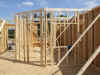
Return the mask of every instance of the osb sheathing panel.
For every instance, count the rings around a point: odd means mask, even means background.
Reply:
[[[78,32],[77,34],[77,25],[75,24],[76,25],[71,25],[72,27],[72,46],[74,44],[78,37],[77,36]],[[73,53],[76,53],[77,47],[78,46],[76,46],[73,51]]]
[[[82,58],[87,60],[94,51],[100,44],[100,18],[95,24],[88,32],[80,42],[79,45],[79,47],[76,46],[76,48],[74,48],[73,53],[79,49],[80,49],[79,52],[80,50],[80,55]],[[82,34],[84,31],[95,18],[99,13],[100,15],[100,7],[98,7],[93,9],[91,10],[93,11],[89,11],[84,13],[80,15],[80,33]],[[78,38],[77,27],[77,25],[71,25],[71,27],[67,29],[65,33],[66,35],[65,34],[66,39],[63,39],[64,35],[63,35],[60,37],[62,38],[58,40],[60,41],[61,40],[61,46],[62,45],[63,45],[65,41],[66,44],[64,45],[68,46],[69,45],[73,45]],[[100,53],[96,58],[94,62],[93,63],[98,66],[100,67]],[[67,52],[62,50],[61,50],[61,57]],[[85,23],[82,23],[82,16],[86,17],[85,18]],[[58,32],[57,35],[59,34],[59,30],[56,32]],[[62,30],[65,28],[61,28]]]
[[[100,44],[100,18],[95,24],[88,32],[85,36],[81,41],[79,46],[80,48],[80,56],[85,59],[87,60],[94,51]],[[80,15],[80,20],[82,20],[81,17],[82,16],[86,15],[85,16],[85,23],[83,24],[80,23],[80,31],[81,35],[82,33],[89,25],[95,18],[99,13],[100,15],[100,7],[96,7],[98,8],[94,8],[93,10]],[[78,37],[77,36],[78,32],[77,34],[77,25],[72,25],[72,27],[71,31],[67,31],[66,34],[66,38],[68,38],[64,41],[68,42],[67,45],[70,45],[71,43],[71,37],[72,39],[72,44],[76,41]],[[96,58],[94,62],[94,64],[100,67],[100,53]],[[73,48],[76,49],[77,51],[77,48]]]
[[[88,50],[87,52],[88,48],[88,32],[83,38],[82,43],[83,41],[83,49],[81,47],[81,50],[83,50],[83,55],[82,57],[86,59],[88,58]],[[88,14],[85,14],[85,23],[82,27],[82,31],[83,33],[85,29],[86,29],[88,25]],[[81,52],[82,52],[82,51],[81,51]]]
[[[96,23],[95,22],[94,29],[94,49],[95,47],[94,51],[100,44],[100,17]],[[93,14],[95,18],[99,13],[100,15],[100,7],[95,8],[93,10]],[[100,67],[100,53],[96,58],[95,62],[94,63],[98,66]]]
[[[68,30],[64,32],[58,40],[58,41],[60,45],[64,45],[65,43],[66,46],[69,45],[69,39],[68,35],[70,35],[69,30],[68,28]],[[60,27],[57,31],[57,38],[60,34],[64,29],[63,25],[62,27]],[[67,25],[66,24],[66,26],[67,26]],[[64,39],[64,37],[65,37],[65,38]]]
[[[67,49],[67,46],[68,46],[72,44],[72,26],[68,28],[61,36],[58,40],[60,46],[66,46]],[[59,29],[57,30],[57,38],[64,29],[65,27],[64,27],[64,24],[60,24],[60,25],[58,23]],[[65,53],[68,51],[66,49],[63,48],[62,49],[60,49],[60,53],[62,54],[60,55],[62,59],[63,55],[65,55]],[[54,55],[55,55],[55,61],[57,62],[57,59],[58,59],[58,49],[57,50],[55,50],[55,54]],[[66,64],[66,60],[64,60],[62,64]],[[75,33],[76,29],[74,27],[75,31],[73,30],[74,33],[73,34],[77,34]],[[65,26],[67,26],[67,24]],[[61,25],[62,25],[62,26]],[[61,27],[60,26],[61,26]],[[75,26],[74,26],[75,27]],[[58,44],[57,44],[58,45]]]
[[[82,42],[83,40],[83,48],[82,46],[83,50],[82,48],[83,51],[81,51],[82,53],[81,52],[82,55],[81,56],[86,59],[88,59],[88,58],[100,44],[100,18],[94,25],[92,28],[93,29],[90,29],[83,39]],[[98,8],[95,8],[91,11],[88,12],[82,15],[85,15],[85,23],[82,28],[83,28],[82,31],[84,31],[87,27],[95,18],[99,13],[100,15],[100,7],[96,7]],[[96,58],[94,62],[95,65],[100,66],[100,53]]]
[[[85,53],[85,46],[84,48],[85,42],[84,43],[85,38],[84,38],[80,41],[79,45],[80,43],[80,49],[81,47],[80,51],[80,55],[82,58],[86,58],[84,57]],[[81,35],[84,30],[84,27],[82,23],[80,26],[80,33]]]
[[[32,31],[33,34],[32,37],[33,35],[32,39],[33,47],[40,47],[40,44],[38,38],[39,40],[38,33],[38,24],[40,23],[33,23],[32,28],[33,33]]]

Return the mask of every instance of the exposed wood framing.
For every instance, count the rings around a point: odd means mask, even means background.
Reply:
[[[7,22],[4,20],[0,19],[0,25],[1,23],[0,32],[0,53],[2,53],[6,51],[7,51],[8,46],[7,45],[8,34],[6,33],[8,33]]]
[[[79,12],[89,10],[87,9],[63,9],[63,8],[58,10],[58,8],[44,8],[44,9],[28,11],[26,12],[17,13],[16,22],[16,41],[17,45],[16,49],[18,50],[18,52],[16,51],[16,55],[20,60],[21,56],[20,53],[22,49],[24,52],[24,54],[22,55],[24,58],[23,60],[27,62],[30,62],[30,53],[33,47],[32,46],[33,43],[30,41],[32,41],[32,37],[34,37],[33,33],[31,32],[37,32],[37,29],[31,28],[37,26],[37,24],[40,24],[40,42],[38,42],[40,45],[40,64],[42,65],[46,65],[50,63],[47,61],[51,61],[50,64],[54,65],[56,63],[62,58],[65,53],[65,52],[69,51],[68,48],[74,43],[73,40],[73,33],[76,33],[72,30],[76,25],[77,27],[77,33],[76,31],[78,37],[76,38],[77,40],[80,35],[80,26],[79,19],[80,21],[79,14],[80,16]],[[78,57],[80,52],[79,50],[77,51],[73,51],[75,58],[75,62],[79,62],[77,60],[77,55]],[[40,17],[36,18],[34,16],[35,13],[39,13],[40,15]],[[71,62],[68,60],[69,58],[70,57],[66,58],[66,63]],[[63,14],[65,11],[66,15],[64,14],[66,16],[61,16],[62,12]],[[55,16],[55,11],[57,14],[56,18]],[[48,13],[50,13],[50,17],[48,17]],[[17,41],[17,40],[18,36],[20,40]],[[49,26],[48,22],[50,22],[50,26]],[[31,17],[31,13],[32,15],[32,20]],[[36,22],[37,19],[39,22]],[[19,53],[18,57],[17,54],[17,53]],[[39,38],[39,36],[36,37]],[[20,47],[23,46],[23,48]],[[23,17],[24,15],[24,19]],[[38,20],[39,18],[40,20]],[[50,27],[50,31],[49,30]],[[77,47],[76,49],[78,49]],[[73,25],[73,28],[72,27]],[[25,32],[27,33],[24,33]],[[29,36],[31,37],[28,37]],[[28,40],[29,39],[31,40]],[[35,48],[35,45],[34,46]]]

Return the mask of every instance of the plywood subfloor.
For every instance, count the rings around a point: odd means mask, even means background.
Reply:
[[[47,66],[43,66],[37,65],[41,62],[36,62],[34,61],[39,61],[40,53],[39,49],[37,50],[35,49],[33,54],[31,54],[35,56],[32,56],[33,64],[28,64],[21,62],[14,61],[15,59],[14,55],[14,51],[9,51],[0,56],[0,75],[52,75],[49,73],[55,72],[54,75],[76,75],[76,72],[73,72],[73,68],[75,70],[76,68],[76,70],[80,68],[82,65],[79,64],[78,66],[66,64],[63,68],[61,67],[57,68],[59,67],[54,66],[50,66],[50,65],[46,67]],[[89,67],[87,71],[86,71],[84,75],[100,75],[100,71],[95,70],[94,67]],[[70,59],[72,60],[72,58]],[[74,61],[70,61],[72,62]]]

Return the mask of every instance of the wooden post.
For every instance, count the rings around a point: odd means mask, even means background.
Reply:
[[[15,36],[14,34],[15,40],[15,60],[17,56],[16,53],[16,24],[17,18],[18,17],[14,16],[14,20],[15,26]],[[8,26],[7,28],[7,34],[8,32]],[[7,36],[7,42],[8,40],[8,34]]]
[[[53,52],[52,50],[53,54],[53,58],[52,56],[53,62],[54,65],[55,63],[55,53],[56,41],[56,36],[57,30],[56,32],[57,24],[56,22],[54,25],[53,23],[53,33],[54,33],[52,37],[53,37]],[[54,20],[55,22],[57,21],[55,20]]]
[[[66,23],[68,27],[69,23],[68,25],[69,21],[69,12],[67,10],[66,14],[67,12],[67,23]],[[69,62],[69,58],[67,56],[66,61],[67,65]],[[68,29],[65,31],[68,33]],[[68,38],[68,34],[67,34],[67,38]],[[68,44],[68,43],[67,42],[67,44]],[[68,52],[68,49],[67,50]],[[68,40],[68,39],[67,39],[67,40]]]
[[[54,12],[50,12],[50,17],[51,21],[50,30],[51,28],[50,33],[50,48],[51,60],[51,65],[54,65],[54,49],[53,46],[54,48],[53,43],[53,25],[55,24],[51,23],[55,20],[53,20],[53,16]]]
[[[23,40],[23,53],[24,63],[26,61],[25,52],[25,14],[24,16],[23,20],[23,24],[22,28],[23,26],[22,31],[23,31],[22,33],[23,35],[22,34],[23,38],[22,36]]]
[[[20,16],[17,15],[16,18],[16,59],[19,60],[20,60],[20,51],[19,46],[20,48],[20,41],[19,43],[20,39]]]
[[[43,63],[43,50],[44,52],[43,47],[43,21],[42,14],[42,10],[41,8],[40,15],[40,64],[42,67]]]
[[[62,55],[62,52],[60,47],[58,50],[58,60],[60,60]],[[61,20],[58,20],[59,24],[60,24],[59,27],[59,35],[61,34],[62,30]],[[61,40],[62,42],[61,35],[59,38],[59,46],[61,46]]]
[[[77,38],[81,37],[80,36],[80,20],[79,15],[80,17],[79,11],[77,11],[77,34],[78,32]],[[77,46],[77,53],[76,51],[77,56],[76,61],[77,59],[76,63],[79,63],[79,59],[80,53],[79,55],[80,51],[80,44],[79,46],[80,42],[79,41],[79,44]]]
[[[18,27],[18,16],[16,14],[16,22],[15,20],[16,24],[16,51],[15,56],[16,54],[16,60],[18,60],[17,54],[18,48],[18,39],[17,41],[18,35],[17,33],[18,29],[17,31]]]
[[[27,34],[26,38],[27,50],[27,63],[29,63],[29,13],[27,13],[26,16],[26,30],[27,28],[26,32]]]
[[[45,40],[44,38],[45,42],[45,49],[44,47],[45,51],[45,66],[47,63],[47,24],[46,26],[47,22],[47,13],[45,7],[44,9],[44,15],[45,19],[44,23],[45,21],[44,29],[45,33],[44,31],[45,35]]]

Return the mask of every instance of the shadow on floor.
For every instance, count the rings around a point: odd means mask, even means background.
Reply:
[[[41,62],[39,61],[27,62],[15,60],[16,59],[12,59],[1,57],[0,58],[0,59],[9,61],[15,63],[19,63],[26,64],[30,65],[41,66],[40,64],[36,64],[36,62]]]

